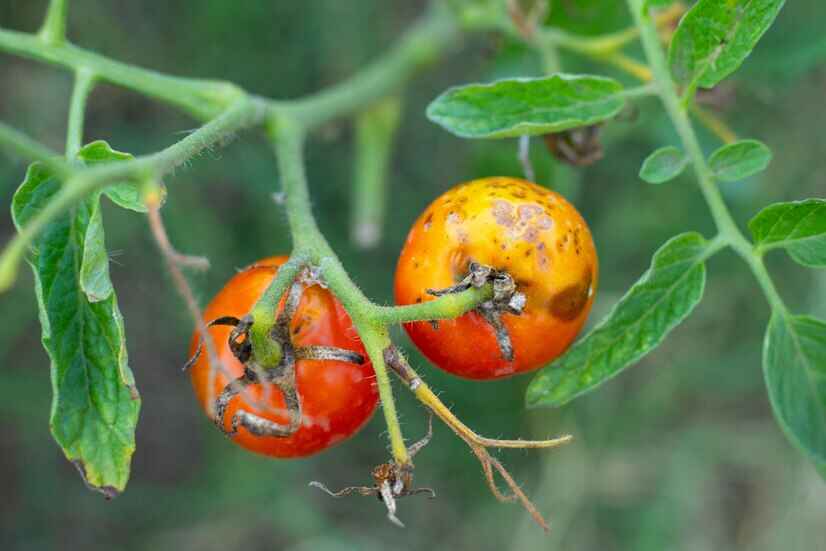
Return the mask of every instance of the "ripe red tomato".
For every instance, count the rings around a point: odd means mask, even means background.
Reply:
[[[562,354],[573,341],[587,319],[597,287],[598,275],[597,255],[589,228],[575,207],[558,194],[527,181],[504,177],[493,177],[473,181],[457,186],[436,199],[422,214],[411,229],[399,258],[395,280],[396,304],[406,305],[435,299],[427,290],[449,288],[467,276],[471,261],[509,274],[526,300],[522,315],[503,313],[501,319],[513,344],[513,360],[504,359],[491,324],[475,310],[456,319],[439,321],[437,326],[428,322],[408,323],[405,327],[410,337],[424,355],[439,367],[458,376],[474,379],[494,379],[537,369]]]
[[[318,345],[342,348],[360,354],[366,359],[362,365],[339,360],[296,360],[296,386],[302,412],[301,424],[296,432],[286,437],[256,436],[242,426],[232,438],[235,443],[253,452],[281,458],[308,456],[323,450],[355,434],[371,416],[379,402],[373,369],[349,317],[337,299],[327,290],[315,285],[305,289],[290,324],[290,336],[295,347]],[[260,261],[235,274],[204,311],[205,320],[209,321],[225,316],[244,317],[268,286],[287,257],[272,257]],[[267,404],[276,412],[248,403],[244,394],[238,394],[230,400],[224,416],[224,430],[230,432],[233,415],[241,408],[260,417],[284,425],[288,424],[283,395],[277,387],[271,385]],[[244,373],[244,367],[235,357],[227,344],[231,327],[212,326],[210,332],[223,363],[230,376],[217,372],[212,397],[218,397],[227,384]],[[210,365],[206,353],[202,353],[191,369],[191,379],[197,397],[203,409],[207,410]],[[245,387],[254,402],[264,402],[268,395],[259,383]],[[195,354],[198,341],[198,334],[193,335],[190,353]],[[278,312],[285,306],[282,299]]]

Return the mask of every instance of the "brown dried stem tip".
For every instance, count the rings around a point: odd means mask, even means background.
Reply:
[[[337,498],[351,495],[355,493],[364,496],[377,496],[386,506],[388,519],[397,526],[405,527],[396,515],[397,507],[396,502],[397,498],[415,495],[426,495],[431,499],[435,498],[435,491],[430,488],[413,488],[413,468],[412,460],[404,464],[398,464],[394,460],[374,467],[372,474],[374,481],[373,486],[353,486],[344,488],[336,492],[331,491],[322,483],[315,481],[310,482],[309,485],[320,489],[329,495]],[[407,449],[410,460],[428,444],[432,437],[432,414],[428,422],[428,432],[422,439],[412,445]]]
[[[419,400],[452,429],[471,449],[481,463],[489,488],[496,498],[504,502],[519,501],[532,517],[545,531],[549,530],[548,525],[535,506],[514,480],[510,474],[500,462],[489,454],[488,448],[512,448],[527,449],[556,447],[572,441],[572,435],[567,435],[553,439],[536,441],[526,440],[503,440],[486,438],[475,433],[453,414],[422,380],[395,346],[391,345],[384,352],[385,363],[407,384]],[[493,473],[494,469],[499,473],[513,494],[502,493],[498,487]]]

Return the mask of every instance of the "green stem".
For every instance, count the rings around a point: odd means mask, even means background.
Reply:
[[[55,218],[90,194],[115,182],[128,181],[139,183],[147,179],[158,179],[189,160],[228,135],[261,122],[266,114],[266,108],[254,101],[244,98],[220,116],[170,147],[155,154],[119,163],[99,165],[74,172],[48,204],[30,220],[8,244],[0,257],[0,292],[4,291],[14,282],[20,262],[27,248],[38,234]]]
[[[45,163],[57,174],[61,176],[68,176],[72,171],[72,167],[61,158],[60,154],[41,144],[25,134],[5,124],[0,123],[0,148],[5,149],[20,156],[29,161],[39,161]]]
[[[290,103],[287,107],[291,116],[298,120],[307,128],[316,127],[346,113],[350,113],[397,91],[400,84],[406,81],[419,69],[434,62],[440,54],[458,35],[458,29],[450,15],[434,8],[420,21],[414,25],[394,48],[351,78],[337,85],[320,92]]]
[[[40,30],[37,35],[47,44],[52,45],[58,45],[63,43],[66,38],[66,24],[68,13],[68,0],[50,0],[46,16]]]
[[[492,287],[488,285],[480,289],[472,288],[459,293],[444,295],[431,301],[410,305],[390,307],[377,305],[373,307],[372,318],[383,325],[392,325],[417,321],[452,319],[458,317],[475,308],[481,303],[493,296]]]
[[[719,231],[728,237],[730,241],[745,240],[731,216],[714,181],[713,175],[706,162],[704,154],[687,112],[678,95],[675,84],[671,78],[667,62],[656,31],[648,16],[642,13],[643,0],[627,0],[640,31],[640,38],[650,67],[659,89],[660,96],[666,110],[673,123],[693,166],[701,190],[709,206],[711,213]]]
[[[298,253],[294,251],[289,260],[279,268],[276,276],[254,306],[251,312],[254,322],[251,331],[262,337],[269,334],[276,320],[279,303],[282,297],[306,263],[306,259]]]
[[[776,288],[774,283],[763,262],[762,257],[756,254],[751,247],[740,247],[738,246],[733,248],[750,267],[752,272],[773,310],[784,315],[788,313],[787,308]]]
[[[293,239],[293,246],[296,251],[309,254],[317,253],[322,242],[326,243],[318,228],[310,207],[311,201],[306,183],[305,165],[302,161],[305,136],[305,129],[295,121],[287,117],[272,117],[269,125],[270,137],[275,146],[282,189],[285,201],[285,209],[288,215],[288,221]]]
[[[737,226],[718,188],[713,174],[707,163],[698,138],[688,115],[688,105],[680,97],[671,75],[665,55],[655,28],[650,18],[643,10],[644,0],[627,0],[628,4],[640,33],[640,39],[655,81],[658,87],[660,97],[690,159],[701,191],[722,239],[738,253],[748,264],[772,307],[784,313],[786,309],[760,257],[753,251],[753,247]]]
[[[380,242],[385,213],[388,167],[393,151],[394,138],[401,116],[402,101],[398,96],[389,96],[361,113],[356,120],[356,128],[353,191],[351,198],[351,238],[359,247],[368,248],[376,246]]]
[[[384,358],[384,352],[391,344],[387,328],[371,319],[364,306],[371,303],[352,281],[336,256],[326,256],[320,260],[319,266],[323,278],[342,303],[349,314],[370,358],[376,377],[376,382],[387,427],[394,461],[400,465],[410,463],[399,421],[392,389]]]
[[[83,142],[85,116],[87,100],[95,84],[95,74],[86,68],[82,68],[77,71],[75,78],[75,82],[70,104],[70,108],[68,121],[66,145],[66,155],[67,159],[73,159],[81,149]]]
[[[32,59],[62,66],[75,71],[86,69],[97,75],[101,80],[122,86],[182,108],[201,120],[208,120],[220,114],[244,92],[231,83],[174,77],[113,60],[65,42],[53,43],[46,42],[35,35],[0,29],[0,50]]]
[[[304,128],[295,121],[282,116],[271,124],[271,132],[277,154],[282,187],[286,197],[286,210],[294,243],[295,254],[306,257],[311,264],[319,268],[320,275],[348,312],[371,360],[388,429],[394,460],[398,463],[407,463],[408,459],[405,445],[397,415],[392,390],[383,357],[384,350],[390,343],[386,329],[371,318],[371,302],[352,281],[326,240],[318,229],[312,214],[303,160]],[[270,310],[280,299],[283,290],[275,289],[275,281],[253,308],[255,324],[266,323],[254,313]],[[269,331],[270,325],[259,330]]]

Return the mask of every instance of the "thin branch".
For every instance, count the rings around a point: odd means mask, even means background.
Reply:
[[[85,117],[87,100],[95,85],[95,74],[86,68],[80,69],[76,72],[75,81],[70,104],[70,108],[67,128],[66,151],[66,158],[72,160],[81,149],[83,142]]]
[[[308,128],[316,127],[344,114],[353,112],[397,91],[400,84],[407,80],[419,69],[436,61],[441,53],[458,35],[458,29],[451,15],[442,11],[437,3],[422,19],[412,25],[410,29],[392,49],[349,79],[318,93],[285,104],[291,116],[299,120]]]
[[[55,172],[59,177],[67,177],[74,172],[72,167],[66,163],[59,153],[38,142],[22,132],[0,122],[0,148],[25,159],[32,162],[37,161],[42,162]]]
[[[50,0],[45,19],[37,35],[46,43],[52,45],[58,45],[64,42],[66,38],[66,32],[68,13],[68,0]]]
[[[205,347],[211,370],[208,387],[209,396],[207,402],[210,418],[215,417],[214,406],[214,398],[215,372],[220,369],[228,373],[221,360],[196,298],[181,269],[183,265],[197,265],[204,269],[208,268],[210,262],[205,258],[188,257],[175,250],[170,241],[160,213],[161,194],[156,191],[147,195],[145,199],[149,224],[153,237],[163,257],[177,291],[184,301],[188,311]],[[190,259],[185,264],[180,261],[183,259]]]
[[[352,191],[350,200],[351,222],[351,238],[355,244],[361,248],[367,249],[375,247],[381,240],[387,200],[388,176],[388,169],[394,146],[394,137],[400,121],[402,102],[398,96],[391,96],[372,106],[358,115],[356,122],[354,167]]]
[[[491,284],[480,288],[471,287],[461,292],[448,294],[421,303],[399,306],[372,306],[371,318],[384,325],[393,325],[417,321],[426,321],[456,318],[476,308],[483,302],[493,297],[493,290]]]
[[[110,59],[104,56],[78,47],[64,41],[55,43],[51,43],[36,35],[0,29],[0,50],[39,61],[60,65],[74,71],[81,69],[90,70],[99,76],[101,80],[130,89],[179,107],[201,120],[208,120],[217,116],[245,93],[238,86],[226,82],[174,77]]]
[[[215,418],[215,385],[217,374],[221,374],[228,380],[233,380],[236,376],[230,372],[221,359],[195,296],[182,270],[185,267],[201,270],[209,269],[208,258],[185,255],[176,250],[169,239],[160,211],[161,195],[157,190],[145,194],[148,221],[153,238],[163,258],[178,293],[183,299],[200,339],[199,346],[206,348],[210,369],[208,380],[207,411],[210,418]],[[262,401],[255,398],[247,388],[241,388],[238,392],[248,404],[261,410],[277,414],[289,414],[289,410],[282,408],[275,408],[270,404],[268,391],[271,387],[267,386]]]

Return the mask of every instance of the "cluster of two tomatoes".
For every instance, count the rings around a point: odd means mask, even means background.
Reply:
[[[406,331],[419,350],[437,367],[461,377],[478,380],[496,379],[537,369],[563,353],[583,327],[594,298],[598,276],[597,256],[589,228],[574,206],[555,192],[524,180],[500,177],[472,181],[455,187],[436,199],[415,222],[402,249],[395,274],[395,298],[398,305],[416,304],[473,286],[492,285],[493,297],[458,318],[434,322],[424,321],[405,324]],[[300,404],[300,419],[289,434],[262,434],[254,425],[229,427],[239,412],[263,422],[286,427],[290,415],[280,388],[249,384],[243,393],[232,393],[216,423],[238,444],[251,451],[275,457],[304,457],[325,449],[355,434],[371,416],[379,399],[373,370],[347,312],[327,288],[312,284],[304,287],[285,336],[292,351],[312,347],[348,351],[365,360],[298,358],[294,364],[294,391]],[[288,258],[273,257],[255,263],[233,276],[207,307],[204,318],[245,317]],[[213,372],[205,354],[191,367],[191,378],[198,398],[205,411],[214,413],[214,400],[248,369],[231,349],[231,328],[217,326],[209,328],[224,368]],[[193,354],[198,337],[193,337]]]

